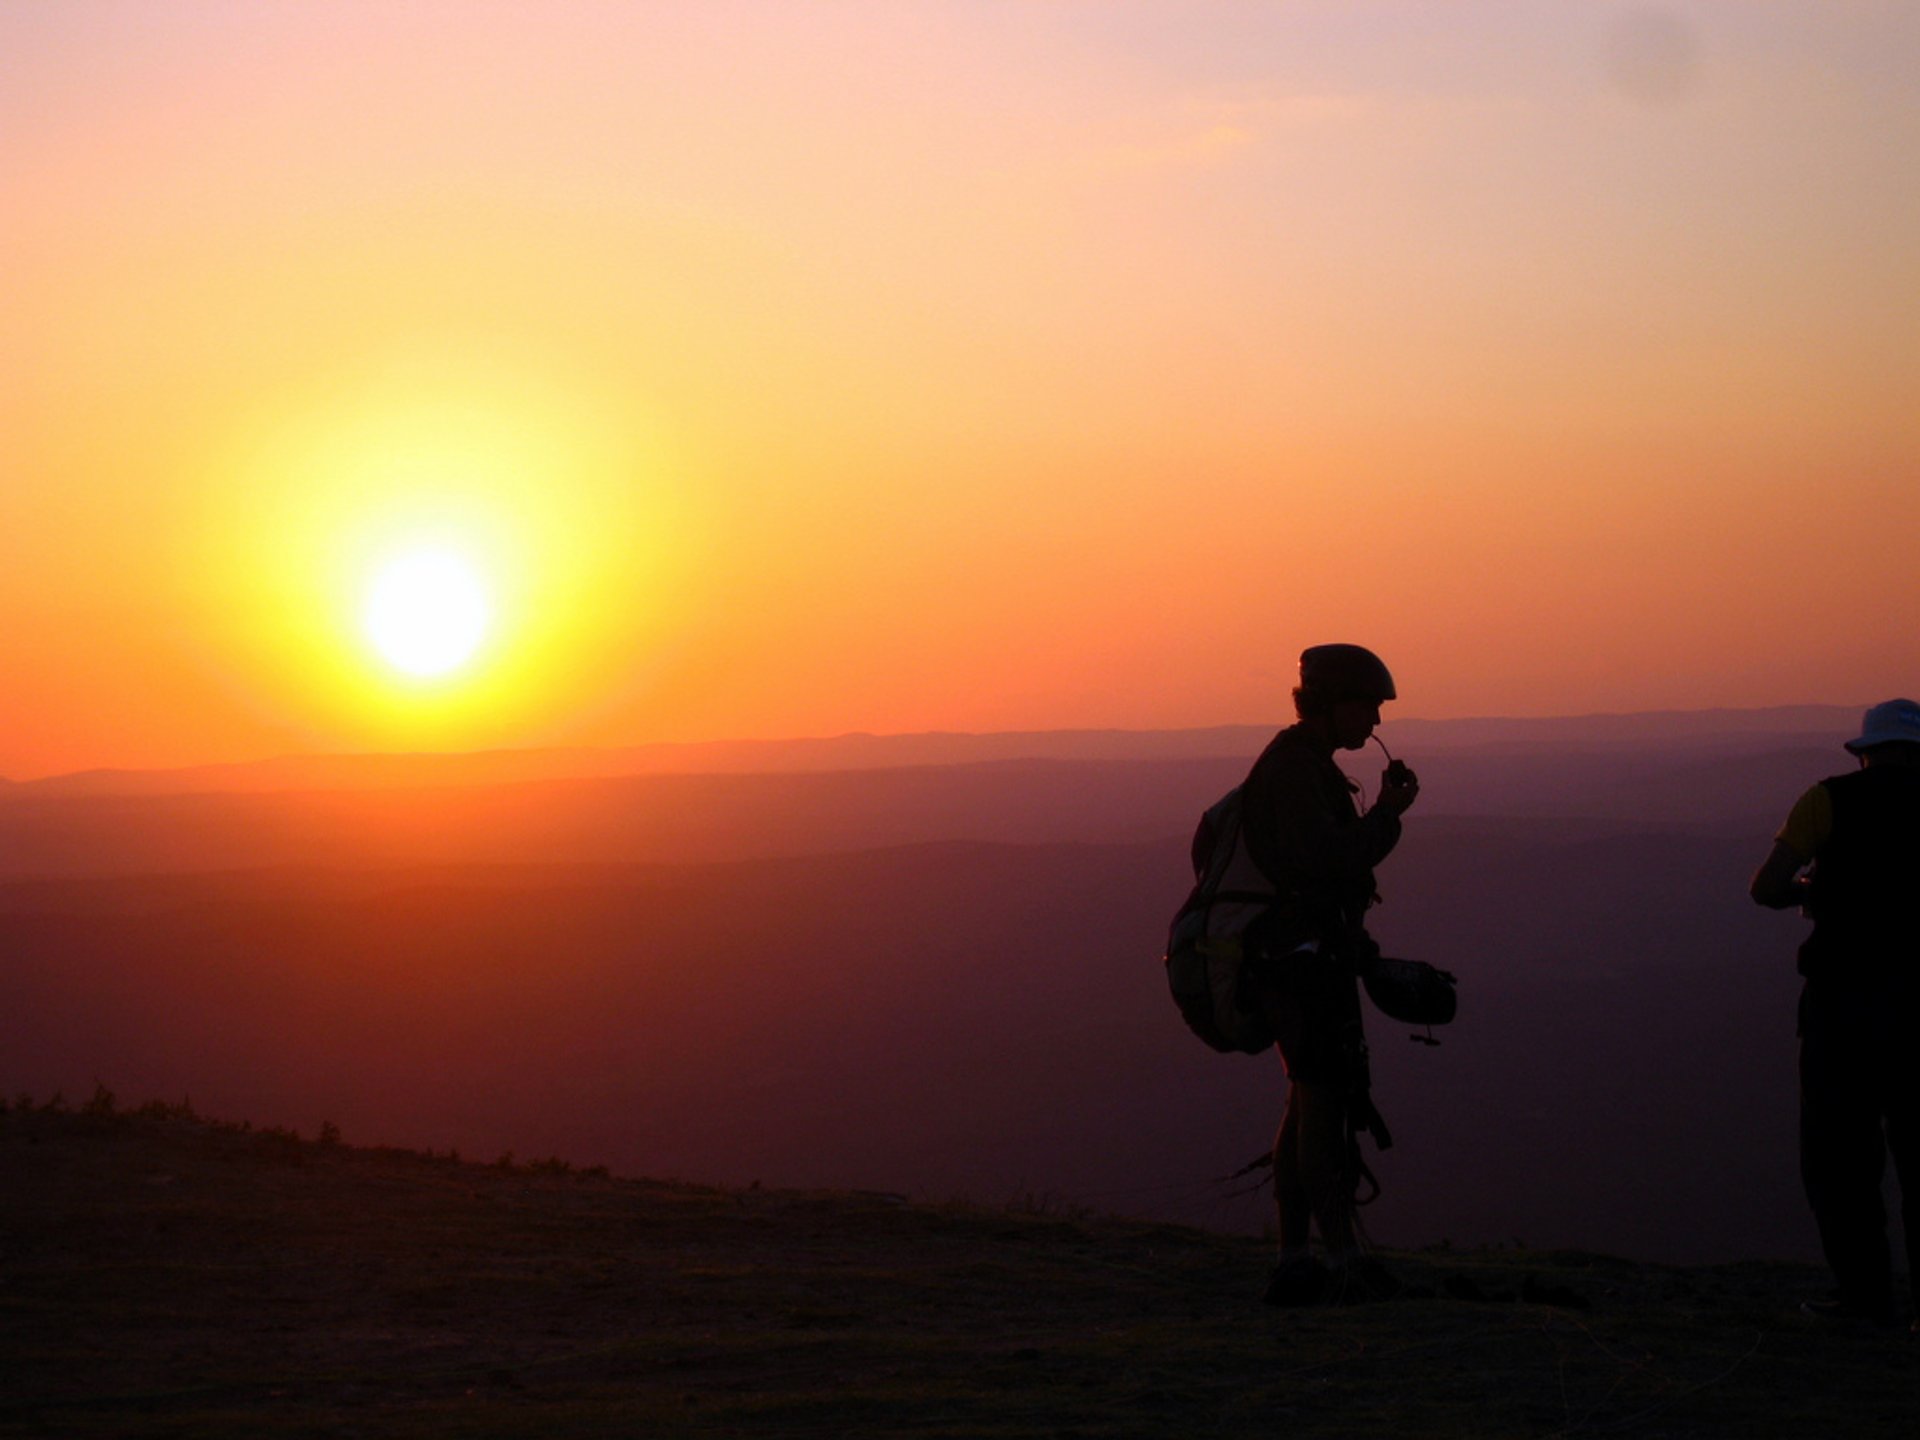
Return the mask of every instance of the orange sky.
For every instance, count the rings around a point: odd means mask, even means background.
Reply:
[[[1406,715],[1528,714],[1872,699],[1920,690],[1920,641],[1904,606],[1920,527],[1919,20],[1912,4],[727,4],[175,4],[0,8],[0,675],[0,774],[238,759],[290,751],[513,746],[910,730],[1192,725],[1279,718],[1297,649],[1330,638],[1373,643],[1396,669]],[[470,667],[427,683],[387,671],[360,632],[357,608],[382,557],[423,541],[457,546],[487,579],[496,623]]]

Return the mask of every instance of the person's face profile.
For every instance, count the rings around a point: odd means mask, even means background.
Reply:
[[[1357,750],[1366,744],[1381,720],[1379,703],[1367,700],[1343,700],[1334,703],[1330,713],[1334,741],[1339,748]]]

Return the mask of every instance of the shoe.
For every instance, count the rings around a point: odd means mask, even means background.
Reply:
[[[1316,1305],[1326,1297],[1329,1270],[1318,1259],[1310,1258],[1285,1262],[1275,1267],[1270,1276],[1263,1298],[1265,1304],[1286,1307]]]
[[[1826,1322],[1858,1324],[1881,1328],[1891,1327],[1896,1323],[1890,1306],[1861,1306],[1835,1297],[1802,1301],[1799,1307],[1800,1312],[1810,1318]]]

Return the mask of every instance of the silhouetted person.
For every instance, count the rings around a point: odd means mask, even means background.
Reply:
[[[1887,1324],[1893,1319],[1890,1257],[1881,1187],[1889,1147],[1899,1176],[1909,1268],[1920,1261],[1920,1017],[1920,704],[1899,698],[1868,709],[1860,736],[1845,743],[1862,768],[1821,782],[1799,797],[1750,887],[1754,901],[1774,909],[1803,906],[1814,927],[1800,948],[1800,1162],[1803,1182],[1838,1289],[1834,1300],[1808,1303],[1809,1314]]]
[[[1354,1213],[1360,1177],[1358,1134],[1368,1129],[1385,1141],[1372,1103],[1355,965],[1375,950],[1361,925],[1375,897],[1374,869],[1401,837],[1401,817],[1418,796],[1417,782],[1403,764],[1391,763],[1372,807],[1361,815],[1354,801],[1354,786],[1333,760],[1335,751],[1362,749],[1380,722],[1380,705],[1397,697],[1392,677],[1378,656],[1358,645],[1322,645],[1300,656],[1300,684],[1292,693],[1299,722],[1281,731],[1257,760],[1242,791],[1242,827],[1248,852],[1280,898],[1246,936],[1262,982],[1261,992],[1289,1081],[1286,1109],[1274,1146],[1274,1176],[1281,1256],[1265,1298],[1276,1305],[1386,1295],[1399,1289],[1382,1267],[1359,1252]],[[1308,1246],[1316,1226],[1329,1263],[1314,1260]]]

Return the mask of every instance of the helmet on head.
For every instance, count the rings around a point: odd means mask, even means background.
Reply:
[[[1379,703],[1397,698],[1392,676],[1380,658],[1365,647],[1349,644],[1325,644],[1311,647],[1302,652],[1299,662],[1300,690],[1328,702],[1358,700]]]

